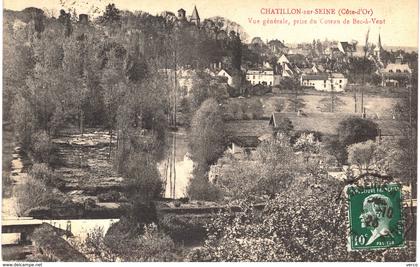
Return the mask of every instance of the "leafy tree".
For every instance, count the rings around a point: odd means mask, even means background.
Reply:
[[[371,168],[370,164],[374,163],[375,156],[377,148],[375,142],[371,140],[370,140],[363,142],[350,145],[347,149],[348,153],[348,163],[353,164],[357,165],[360,173],[369,171]]]
[[[337,129],[338,135],[337,137],[331,137],[326,139],[324,143],[325,143],[324,148],[328,151],[335,156],[339,163],[344,164],[347,160],[347,152],[346,147],[353,144],[375,139],[379,132],[379,129],[376,123],[370,120],[357,117],[350,117],[340,122]]]
[[[302,133],[296,140],[293,145],[294,150],[299,151],[306,153],[313,154],[318,154],[320,151],[320,147],[321,145],[319,141],[318,141],[313,133]]]
[[[19,216],[27,216],[29,211],[33,208],[42,207],[49,207],[55,203],[62,203],[66,200],[64,195],[58,192],[45,184],[45,182],[39,179],[36,179],[28,175],[26,182],[18,187],[16,193],[16,198],[17,212]]]
[[[49,163],[51,159],[53,147],[49,136],[45,131],[39,131],[34,134],[31,141],[31,150],[36,161],[40,162],[41,163]]]
[[[205,170],[218,159],[223,152],[224,148],[224,129],[222,117],[219,104],[213,99],[209,99],[204,101],[200,108],[196,112],[192,119],[191,128],[190,146],[193,160],[196,162],[199,167]]]
[[[215,100],[219,102],[224,99],[228,97],[227,88],[224,83],[220,82],[219,78],[215,78],[204,72],[197,72],[195,78],[194,76],[190,94],[191,96],[191,107],[193,111],[197,110],[204,101],[210,98],[214,98]]]
[[[119,24],[121,20],[121,12],[113,3],[107,5],[104,14],[100,17],[98,18],[99,22],[105,24]]]
[[[187,190],[188,197],[195,200],[213,201],[217,201],[220,200],[223,196],[223,194],[221,190],[216,186],[210,182],[208,180],[202,173],[203,172],[198,172],[196,171],[193,179],[191,179],[188,185]]]
[[[280,135],[275,138],[262,142],[255,153],[255,158],[251,160],[233,160],[228,168],[217,180],[216,185],[225,191],[227,195],[234,199],[245,199],[254,200],[268,198],[274,198],[276,194],[288,188],[292,181],[307,171],[303,166],[302,158],[296,155],[289,143],[289,139],[283,135]]]
[[[162,192],[163,188],[162,183],[159,172],[157,168],[156,162],[146,154],[140,153],[130,154],[129,162],[127,166],[127,181],[128,179],[127,187],[128,193],[131,198],[139,198],[147,202],[154,199],[159,196]]]
[[[30,102],[23,97],[19,95],[17,95],[12,107],[12,119],[14,127],[14,130],[17,136],[17,140],[21,145],[24,149],[28,149],[30,147],[32,140],[32,136],[35,131],[36,124],[36,120],[32,110]]]
[[[413,181],[411,175],[416,172],[417,164],[413,164],[411,159],[412,155],[410,152],[412,144],[406,139],[400,140],[384,140],[379,143],[376,148],[375,152],[376,160],[375,164],[380,171],[388,174],[404,182],[410,183]]]
[[[369,140],[374,140],[378,134],[378,128],[377,124],[370,120],[356,117],[352,117],[343,120],[339,124],[337,129],[339,141],[345,146],[347,146],[356,143],[363,142]]]
[[[67,38],[67,40],[63,46],[64,57],[63,58],[63,77],[69,98],[67,104],[73,111],[79,122],[79,129],[82,135],[84,131],[85,111],[84,104],[86,103],[88,94],[88,74],[87,65],[88,49],[87,42],[82,38],[78,41],[74,35],[71,38]]]

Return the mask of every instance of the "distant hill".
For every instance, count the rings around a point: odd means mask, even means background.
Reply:
[[[418,50],[418,48],[416,47],[400,46],[387,46],[385,45],[383,46],[385,50],[390,51],[404,50],[404,51],[409,53],[413,52],[417,52]]]

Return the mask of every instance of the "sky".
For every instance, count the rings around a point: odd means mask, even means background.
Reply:
[[[163,11],[170,11],[175,13],[178,9],[182,8],[186,10],[187,15],[191,15],[194,6],[196,4],[201,20],[218,15],[240,24],[251,37],[260,36],[264,41],[274,39],[283,40],[287,43],[310,42],[314,39],[346,41],[357,40],[360,44],[364,44],[367,31],[369,30],[369,42],[376,43],[380,32],[383,46],[403,46],[418,47],[418,0],[404,0],[400,1],[390,0],[298,0],[291,1],[279,0],[193,0],[98,0],[60,0],[65,2],[65,7],[76,7],[78,13],[84,13],[89,11],[91,6],[99,7],[102,11],[107,3],[114,3],[120,9],[134,11],[139,10],[148,12],[154,15],[159,14]],[[4,8],[15,10],[20,10],[31,6],[55,11],[56,15],[62,7],[59,0],[4,0]],[[271,9],[283,9],[286,13],[287,9],[300,10],[301,14],[262,14]],[[337,13],[346,9],[355,11],[362,9],[374,13],[368,15],[358,14],[341,16]],[[335,14],[324,15],[314,14],[302,14],[306,11],[313,11],[326,8],[335,11]],[[269,24],[264,26],[263,22],[268,19],[287,20],[290,24]],[[372,22],[373,18],[383,24],[353,24],[355,18],[359,21],[366,19]],[[329,24],[328,22],[339,20],[340,24]],[[343,24],[343,19],[348,19],[350,24]],[[254,20],[259,20],[259,23],[249,23]],[[311,19],[317,24],[309,24]],[[294,20],[298,21],[298,25],[294,25]]]

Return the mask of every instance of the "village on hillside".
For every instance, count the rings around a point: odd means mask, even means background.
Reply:
[[[257,36],[250,38],[245,27],[224,17],[201,18],[199,4],[153,15],[143,11],[128,11],[110,3],[100,15],[93,17],[70,8],[54,12],[33,7],[18,11],[3,9],[3,98],[2,259],[6,261],[112,261],[196,261],[258,261],[332,261],[336,262],[391,261],[416,262],[417,186],[417,130],[418,48],[392,49],[381,35],[373,36],[366,27],[365,40],[314,39],[308,42],[294,43],[280,37],[267,40]],[[350,207],[351,188],[383,189],[398,190],[398,204],[386,204],[382,215],[360,215],[360,231],[377,237],[367,238],[349,231],[351,212],[366,212],[368,196],[360,209]],[[387,215],[390,229],[376,233],[376,229]],[[376,250],[368,250],[373,243]]]

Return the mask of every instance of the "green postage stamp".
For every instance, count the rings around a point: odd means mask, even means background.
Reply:
[[[396,184],[387,184],[380,186],[365,187],[357,186],[351,186],[347,187],[346,191],[349,203],[349,225],[350,223],[349,246],[349,250],[358,250],[377,249],[395,247],[404,247],[403,219],[401,201],[401,186]]]

